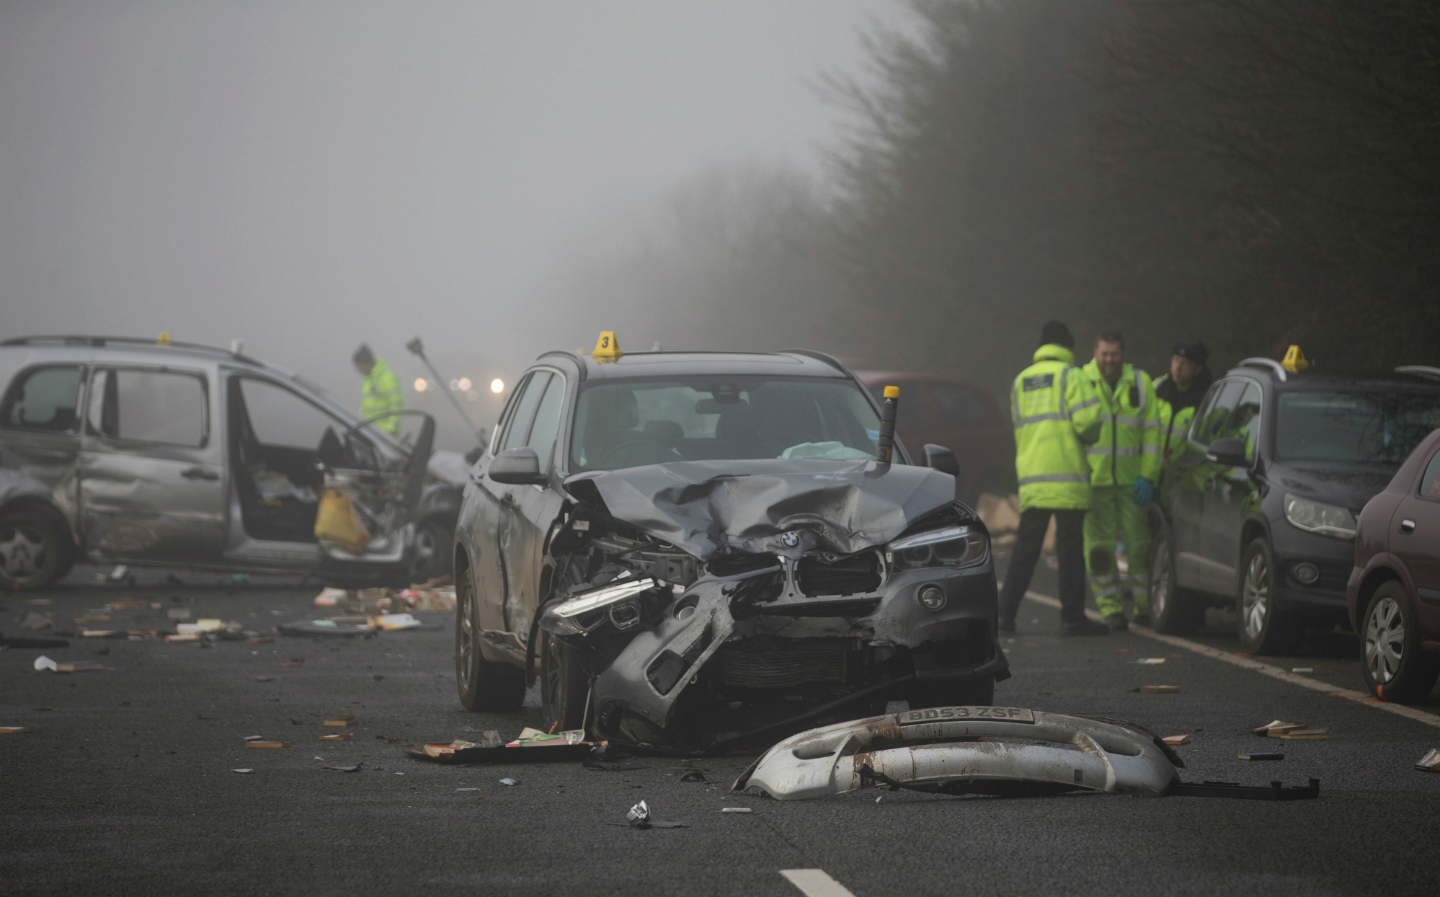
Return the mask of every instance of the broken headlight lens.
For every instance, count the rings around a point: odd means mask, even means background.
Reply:
[[[988,555],[988,538],[981,530],[968,526],[951,526],[902,537],[889,544],[886,559],[896,570],[936,567],[966,567],[981,563]]]
[[[669,589],[668,585],[652,577],[643,577],[638,579],[615,583],[577,594],[546,609],[542,618],[542,625],[548,630],[562,636],[579,636],[592,631],[608,618],[617,629],[624,630],[632,628],[640,622],[642,614],[635,600],[644,593],[654,590]]]

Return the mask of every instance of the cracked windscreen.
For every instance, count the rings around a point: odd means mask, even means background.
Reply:
[[[704,376],[700,377],[591,383],[579,395],[571,443],[571,461],[573,470],[610,470],[667,462],[736,459],[854,460],[875,457],[880,420],[864,394],[849,380],[806,378]]]

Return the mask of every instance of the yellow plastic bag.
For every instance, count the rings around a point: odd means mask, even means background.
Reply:
[[[327,489],[324,493],[317,512],[314,533],[317,538],[335,544],[353,554],[361,553],[369,543],[370,536],[356,515],[349,497],[343,493],[333,489]]]

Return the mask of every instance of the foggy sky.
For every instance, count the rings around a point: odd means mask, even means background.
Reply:
[[[252,354],[312,377],[349,405],[358,400],[358,379],[348,361],[355,344],[368,340],[407,383],[423,371],[402,344],[418,332],[446,374],[508,380],[542,349],[590,346],[604,318],[604,308],[559,308],[548,301],[572,251],[593,235],[622,228],[670,187],[706,167],[753,162],[814,169],[842,119],[810,86],[822,71],[855,72],[864,62],[859,34],[873,21],[904,22],[907,13],[897,0],[712,0],[708,2],[259,2],[255,0],[0,2],[0,338],[32,333],[173,334],[175,339],[224,345],[241,336]],[[454,421],[437,409],[443,430]]]

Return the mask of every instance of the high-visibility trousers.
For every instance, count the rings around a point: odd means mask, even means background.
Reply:
[[[1092,500],[1084,522],[1084,546],[1088,579],[1099,611],[1106,616],[1123,612],[1126,592],[1133,597],[1134,614],[1148,614],[1150,538],[1145,510],[1136,503],[1131,486],[1092,488]],[[1122,577],[1116,562],[1117,535],[1124,542],[1128,573]]]

